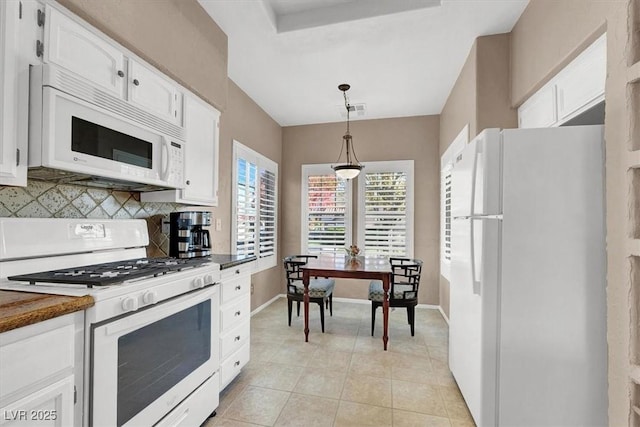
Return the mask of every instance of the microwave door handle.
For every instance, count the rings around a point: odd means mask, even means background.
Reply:
[[[162,166],[161,173],[161,179],[166,182],[168,180],[169,164],[169,142],[165,136],[161,136],[162,140],[161,151],[161,162]]]

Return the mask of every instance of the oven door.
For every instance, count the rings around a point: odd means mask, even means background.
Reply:
[[[217,287],[208,287],[157,305],[145,310],[105,323],[92,326],[91,345],[90,425],[134,426],[151,425],[157,422],[216,372],[219,368],[219,355],[217,350],[218,334],[219,292]],[[211,413],[215,410],[216,398],[212,397]]]

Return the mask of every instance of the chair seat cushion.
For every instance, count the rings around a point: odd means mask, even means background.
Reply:
[[[383,294],[383,285],[381,280],[374,280],[370,282],[368,299],[372,301],[377,301],[382,302],[384,297]],[[404,299],[404,292],[409,291],[413,291],[413,287],[410,285],[402,285],[398,284],[394,286],[394,295],[390,298],[399,299]],[[409,297],[411,297],[406,299],[414,299],[415,292],[407,295]]]
[[[309,288],[309,297],[323,297],[331,295],[335,285],[335,279],[317,278],[319,279],[310,279]],[[301,282],[295,284],[297,294],[304,294],[304,287]]]

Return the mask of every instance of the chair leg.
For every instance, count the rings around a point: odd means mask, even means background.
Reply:
[[[291,326],[292,314],[292,300],[288,298],[287,300],[288,306],[288,324],[289,328]]]
[[[324,323],[324,304],[322,300],[319,304],[320,310],[321,328],[323,334],[325,332]]]
[[[332,293],[329,297],[329,304],[330,316],[332,316],[332,300],[333,296]]]
[[[415,331],[415,306],[410,306],[412,307],[407,307],[409,316],[410,316],[410,321],[411,335],[413,338]]]
[[[300,314],[300,301],[297,301],[297,315],[299,318]]]
[[[376,311],[377,306],[372,302],[371,323],[371,336],[374,336],[375,319]]]

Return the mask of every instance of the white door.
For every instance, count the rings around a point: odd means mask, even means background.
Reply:
[[[199,202],[203,204],[213,206],[217,205],[218,175],[218,133],[219,113],[214,108],[193,96],[187,96],[185,100],[185,126],[187,134],[185,170],[185,185],[182,198],[194,202]]]
[[[112,94],[119,97],[123,97],[123,92],[126,70],[124,66],[124,57],[123,53],[91,31],[82,26],[47,4],[46,10],[45,51],[44,57],[46,62],[51,62],[59,65],[98,85]]]
[[[128,86],[129,90],[129,100],[143,109],[155,112],[158,116],[178,125],[180,125],[182,116],[181,111],[182,99],[182,95],[177,86],[161,76],[158,72],[146,67],[130,58],[129,60]]]

